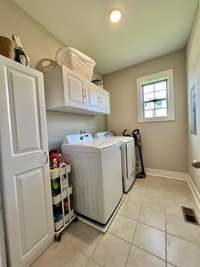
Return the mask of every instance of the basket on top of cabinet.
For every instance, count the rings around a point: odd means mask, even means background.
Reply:
[[[72,167],[68,164],[63,163],[59,168],[50,169],[51,184],[52,192],[52,201],[53,207],[54,221],[55,235],[55,239],[58,241],[61,237],[61,233],[76,217],[74,213],[73,200],[73,195],[71,179],[70,174],[71,168]]]
[[[60,65],[44,73],[45,85],[45,90],[46,106],[47,110],[55,111],[76,113],[97,115],[98,114],[110,114],[110,97],[109,92],[103,89],[91,82],[84,78],[79,74],[71,70],[64,65]]]

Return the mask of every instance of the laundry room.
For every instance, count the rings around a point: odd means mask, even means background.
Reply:
[[[200,0],[159,1],[155,0],[80,0],[74,1],[0,0],[0,173],[0,267],[138,267],[199,267],[200,255],[200,76]]]

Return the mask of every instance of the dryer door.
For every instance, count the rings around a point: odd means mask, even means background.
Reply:
[[[126,143],[126,157],[127,159],[126,164],[127,174],[127,178],[132,178],[134,176],[135,178],[135,146],[134,142],[135,141]]]

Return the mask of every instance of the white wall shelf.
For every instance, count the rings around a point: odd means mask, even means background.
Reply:
[[[110,100],[109,93],[105,90],[100,88],[93,83],[85,79],[81,76],[63,65],[61,65],[45,73],[45,88],[46,106],[47,110],[65,112],[94,115],[101,114],[110,114]]]

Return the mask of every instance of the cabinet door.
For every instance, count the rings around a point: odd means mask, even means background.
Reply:
[[[63,67],[63,76],[64,88],[65,104],[66,106],[70,106],[76,108],[84,108],[86,105],[86,94],[84,86],[84,80],[75,73]]]
[[[99,87],[92,83],[88,81],[86,81],[85,84],[86,88],[87,102],[87,109],[91,111],[95,111],[98,112],[100,111],[99,94]]]
[[[106,114],[110,114],[110,101],[109,92],[103,89],[100,89],[100,110],[101,112]]]
[[[3,178],[3,193],[6,227],[6,237],[8,245],[8,249],[9,261],[8,265],[14,267],[29,266],[32,261],[47,247],[52,240],[53,236],[53,222],[51,194],[48,159],[48,150],[46,118],[43,82],[43,77],[41,73],[37,71],[14,62],[3,57],[0,57],[0,131],[1,153],[1,174]]]

